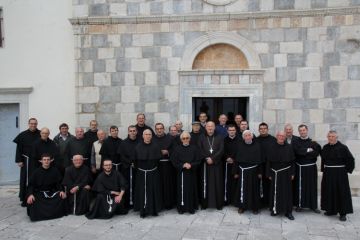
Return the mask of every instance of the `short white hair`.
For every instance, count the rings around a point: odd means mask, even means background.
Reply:
[[[248,133],[251,133],[249,134],[253,135],[251,131],[249,130],[245,130],[242,134],[242,138],[244,138],[244,135]]]

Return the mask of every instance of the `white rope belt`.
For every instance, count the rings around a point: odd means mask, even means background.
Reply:
[[[302,208],[301,207],[301,193],[302,187],[301,189],[302,181],[302,167],[305,167],[312,166],[316,165],[316,163],[304,164],[295,163],[299,166],[299,190],[298,188],[299,194],[299,202],[298,207]]]
[[[345,165],[324,165],[325,168],[341,168],[345,167]]]
[[[26,186],[28,186],[29,178],[29,172],[28,174],[29,168],[29,156],[28,156],[24,154],[21,155],[26,159]]]
[[[132,188],[133,182],[133,177],[132,173],[133,169],[131,165],[129,168],[130,174],[130,194],[129,198],[130,196],[129,201],[130,199],[129,204],[132,205],[133,205],[132,193],[133,189],[132,190],[133,186]]]
[[[203,199],[206,199],[206,162],[204,162],[204,168],[203,172],[204,176],[203,181]]]
[[[77,195],[75,191],[74,195],[74,199],[73,212],[74,216],[75,215],[76,209],[76,201]]]
[[[254,166],[243,168],[240,166],[239,167],[241,170],[241,191],[240,198],[240,202],[243,203],[243,183],[244,175],[243,177],[244,171],[245,170],[247,170],[252,169],[258,166],[259,165],[254,165]]]
[[[277,176],[278,172],[280,172],[288,169],[292,166],[289,166],[278,170],[276,170],[272,168],[271,167],[272,172],[273,170],[275,174],[275,181],[274,179],[275,183],[274,196],[274,202],[273,211],[276,215],[277,214],[276,207],[277,200],[276,202],[277,194]]]
[[[184,188],[183,179],[183,170],[181,173],[181,192],[182,196],[180,197],[182,197],[181,202],[181,206],[184,206],[183,189]]]
[[[227,184],[228,170],[228,164],[231,164],[227,162],[226,161],[225,170],[225,179],[224,183],[225,181],[224,185],[225,189],[224,197],[224,201],[227,201]]]
[[[42,192],[45,198],[52,198],[56,196],[59,192],[59,191],[54,192],[52,195],[48,195],[48,193],[51,191],[39,191]]]
[[[137,169],[143,172],[144,172],[145,183],[144,192],[145,197],[144,202],[144,209],[146,208],[147,200],[147,186],[146,188],[147,184],[147,173],[150,172],[154,171],[158,168],[157,167],[153,167],[155,168],[147,170],[139,168]]]
[[[160,159],[160,162],[169,162],[169,159]]]
[[[109,204],[109,208],[108,212],[111,213],[112,209],[113,200],[111,196],[109,195],[107,195],[107,203]]]
[[[118,171],[118,166],[122,164],[120,163],[112,163],[113,167],[114,165],[117,171]]]

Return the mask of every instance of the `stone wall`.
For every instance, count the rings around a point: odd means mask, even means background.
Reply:
[[[120,18],[112,17],[96,18],[88,17],[72,19],[75,37],[78,99],[77,98],[78,121],[81,126],[87,126],[90,119],[97,119],[104,128],[114,124],[121,126],[121,137],[125,136],[127,126],[135,122],[136,112],[145,112],[150,126],[159,120],[167,126],[182,116],[181,103],[181,86],[179,74],[186,69],[182,68],[184,62],[190,62],[191,67],[193,59],[188,59],[186,53],[190,45],[200,38],[214,34],[231,33],[249,41],[240,48],[248,59],[252,57],[243,48],[247,47],[255,52],[260,62],[253,64],[249,61],[250,69],[264,70],[264,75],[255,83],[262,87],[262,100],[257,102],[262,106],[250,106],[261,110],[260,119],[269,123],[272,132],[283,127],[287,121],[296,125],[303,122],[308,124],[313,138],[323,144],[329,129],[337,129],[341,140],[348,144],[356,157],[360,158],[360,133],[359,129],[360,115],[360,10],[357,6],[352,8],[326,9],[303,11],[276,11],[265,13],[235,13],[228,15],[206,15],[158,18],[147,17],[141,18],[136,17]],[[234,84],[227,91],[231,93],[241,92],[244,86],[238,79],[251,79],[246,75],[223,77],[214,75],[198,77],[198,81],[209,82],[200,86],[211,89],[217,84]],[[327,6],[337,3],[352,5],[358,5],[358,1],[332,1],[301,1],[312,3],[308,6],[323,3]],[[298,1],[274,1],[278,2],[293,2],[295,6],[300,6]],[[89,6],[86,1],[74,1],[85,3],[75,6]],[[249,121],[258,122],[258,115]],[[161,1],[164,6],[169,1]],[[131,4],[124,1],[118,4]],[[151,1],[154,5],[160,1]],[[111,7],[112,3],[103,3]],[[251,81],[246,86],[252,87]],[[105,15],[111,15],[108,11]]]

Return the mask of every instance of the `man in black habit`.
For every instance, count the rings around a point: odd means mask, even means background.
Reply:
[[[176,204],[176,173],[175,169],[173,165],[169,159],[171,155],[170,153],[175,143],[173,138],[165,133],[165,129],[163,123],[155,123],[155,134],[153,138],[154,143],[160,147],[162,156],[160,160],[159,167],[161,187],[163,199],[163,206],[165,209],[169,209],[173,208]]]
[[[28,129],[24,131],[17,135],[17,136],[13,141],[16,145],[16,150],[15,163],[19,166],[20,170],[19,193],[19,197],[21,202],[21,206],[26,207],[26,191],[30,177],[29,173],[29,169],[30,159],[32,152],[33,144],[36,140],[40,139],[40,130],[37,129],[38,121],[34,118],[30,118],[28,121]]]
[[[109,159],[103,159],[103,171],[96,179],[92,188],[92,191],[96,193],[96,197],[95,202],[91,209],[85,216],[89,219],[107,219],[112,218],[116,214],[127,214],[127,211],[124,207],[124,203],[123,196],[127,187],[126,181],[120,172],[112,169],[112,161]]]
[[[101,155],[102,159],[102,160],[107,159],[113,160],[112,161],[112,163],[117,171],[120,171],[120,157],[118,153],[118,149],[122,141],[122,139],[118,137],[118,127],[116,126],[111,126],[109,132],[110,130],[110,136],[107,137],[104,141],[100,150],[99,154]]]
[[[153,135],[155,134],[152,128],[149,126],[145,124],[146,118],[144,113],[138,113],[136,118],[137,124],[135,126],[137,130],[137,136],[138,138],[142,138],[144,130],[149,129]]]
[[[135,151],[135,166],[137,170],[136,173],[135,194],[135,198],[134,211],[140,211],[140,216],[143,218],[150,214],[150,215],[157,216],[159,211],[162,209],[162,195],[160,181],[160,177],[158,168],[159,162],[162,157],[160,147],[152,141],[152,134],[151,130],[147,129],[143,131],[143,140],[136,146]]]
[[[70,140],[71,139],[75,137],[68,132],[69,128],[68,124],[64,123],[61,123],[59,127],[59,131],[60,131],[53,139],[57,146],[59,150],[57,165],[59,169],[62,174],[63,175],[65,171],[65,168],[69,166],[70,163],[69,162],[65,151],[67,145]]]
[[[237,213],[242,214],[246,210],[252,210],[254,214],[258,214],[258,212],[260,205],[260,198],[259,179],[261,179],[262,175],[261,165],[262,161],[262,153],[260,145],[257,141],[254,141],[252,132],[249,130],[245,130],[242,134],[243,141],[239,141],[238,143],[236,155],[236,160],[234,163],[233,173],[236,180],[235,190],[234,197],[234,205],[239,208]]]
[[[183,144],[176,146],[173,152],[170,157],[170,160],[177,170],[177,209],[180,214],[187,212],[194,214],[198,207],[198,195],[197,184],[193,184],[197,182],[197,173],[196,169],[200,163],[200,158],[198,149],[196,145],[190,145],[190,135],[186,130],[179,136]]]
[[[70,140],[67,146],[65,151],[67,155],[69,163],[70,165],[74,155],[82,155],[84,159],[84,164],[90,168],[91,166],[91,155],[92,143],[89,139],[84,137],[84,131],[82,128],[78,127],[75,130],[75,137]]]
[[[326,211],[325,215],[329,216],[338,214],[339,212],[341,221],[346,221],[346,214],[353,213],[353,209],[350,189],[348,177],[348,173],[352,173],[355,166],[354,158],[346,145],[337,140],[337,131],[331,130],[327,135],[328,143],[323,148],[321,152],[321,169],[323,173],[323,176],[321,184],[321,209]]]
[[[235,188],[235,180],[233,177],[233,169],[239,142],[240,141],[236,133],[236,129],[235,125],[229,125],[227,129],[228,135],[224,140],[224,153],[223,157],[225,173],[224,180],[225,181],[224,186],[225,189],[224,198],[225,205],[231,204],[233,201],[234,192]]]
[[[268,160],[268,152],[270,147],[276,142],[276,138],[269,134],[268,131],[268,125],[263,122],[259,124],[259,135],[256,139],[257,142],[259,142],[261,148],[263,161],[262,159],[262,178],[260,181],[260,200],[262,204],[262,207],[268,207],[269,205],[270,189],[270,181],[266,176],[266,163]]]
[[[192,130],[190,134],[191,135],[190,144],[195,145],[197,146],[198,144],[199,137],[201,134],[201,130],[200,132],[201,127],[200,122],[196,121],[192,123]]]
[[[98,124],[96,120],[91,120],[89,124],[89,128],[87,132],[85,134],[84,132],[84,137],[89,140],[91,144],[96,141],[98,140],[97,134],[98,128]]]
[[[90,204],[90,186],[92,183],[92,177],[91,170],[87,166],[83,165],[84,159],[83,161],[83,156],[79,155],[74,155],[72,161],[74,164],[66,168],[65,173],[62,184],[65,188],[67,194],[68,206],[68,213],[76,215],[82,215],[88,212]]]
[[[61,184],[62,177],[59,171],[56,167],[51,166],[51,156],[48,154],[42,154],[40,162],[41,162],[41,166],[35,170],[30,179],[29,183],[27,199],[27,212],[29,217],[31,221],[36,221],[52,219],[59,218],[66,215],[66,200],[65,202],[66,195]]]
[[[127,181],[129,186],[129,190],[125,192],[125,207],[129,209],[133,207],[134,202],[134,198],[136,170],[134,167],[135,151],[135,147],[139,144],[140,140],[137,136],[137,131],[135,125],[128,126],[128,136],[120,145],[118,149],[118,154],[120,155],[121,167],[121,172]]]
[[[31,165],[29,173],[30,175],[32,174],[31,169],[35,170],[37,168],[42,164],[40,164],[41,156],[45,153],[46,153],[50,155],[52,159],[53,160],[51,164],[58,168],[61,173],[61,164],[58,162],[59,150],[56,144],[53,140],[49,139],[50,132],[48,128],[45,127],[41,129],[40,134],[40,139],[36,140],[34,143],[31,158]]]
[[[317,175],[318,175],[316,162],[321,150],[321,146],[317,143],[309,138],[308,133],[308,127],[302,123],[298,128],[300,138],[295,141],[292,144],[295,153],[296,161],[296,171],[295,178],[296,184],[294,202],[295,200],[296,211],[299,212],[304,208],[309,208],[316,213],[320,213],[320,210],[318,210],[317,191]]]
[[[268,177],[271,181],[270,196],[270,206],[271,216],[274,216],[280,213],[284,213],[286,217],[290,220],[294,220],[292,213],[293,203],[292,194],[292,182],[294,178],[295,172],[295,168],[294,164],[295,156],[291,145],[286,142],[286,135],[284,131],[279,131],[276,135],[277,142],[272,145],[269,149],[268,153],[268,159],[266,167],[266,173]]]
[[[201,172],[202,172],[201,177],[202,184],[201,195],[201,205],[203,209],[208,208],[216,208],[220,211],[223,207],[224,203],[224,181],[223,166],[222,157],[224,149],[224,144],[223,137],[215,134],[215,123],[211,121],[206,123],[205,130],[205,134],[201,135],[199,139],[200,157],[202,162],[201,167],[202,167]]]

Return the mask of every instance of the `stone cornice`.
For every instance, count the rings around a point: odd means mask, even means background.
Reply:
[[[123,17],[89,17],[69,18],[72,25],[118,24],[131,24],[154,23],[184,22],[205,21],[223,21],[247,19],[272,18],[293,17],[305,17],[322,16],[337,15],[360,14],[360,5],[355,7],[330,8],[299,10],[283,10],[256,12],[228,13],[216,13],[176,15],[143,16]]]
[[[28,94],[32,92],[33,91],[33,87],[17,87],[1,88],[0,86],[0,94]]]
[[[228,70],[181,70],[178,72],[180,76],[188,76],[207,75],[263,75],[265,71],[264,70],[252,69],[239,70],[233,69],[235,70],[230,69]]]

